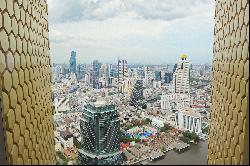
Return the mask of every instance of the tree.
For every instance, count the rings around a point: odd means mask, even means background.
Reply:
[[[172,126],[170,124],[164,123],[164,126],[160,128],[161,133],[162,132],[166,132],[171,129],[172,129]]]
[[[188,131],[186,131],[182,133],[183,137],[186,137],[184,138],[179,138],[184,142],[186,141],[191,142],[189,141],[194,140],[194,142],[198,142],[199,141],[199,137],[196,133],[192,132],[192,133]]]
[[[209,131],[209,127],[208,126],[202,129],[202,133],[206,133],[206,135]]]
[[[144,107],[145,109],[145,103],[143,101],[143,84],[142,80],[137,80],[132,91],[131,99],[130,101],[130,105],[136,107],[134,108]]]
[[[151,119],[147,118],[144,120],[143,120],[142,124],[145,125],[149,124],[153,121]]]
[[[161,146],[161,152],[165,152],[166,150],[165,146]]]
[[[136,142],[136,143],[142,141],[140,139],[132,138],[130,138],[126,136],[122,136],[120,139],[120,142],[126,143],[133,142],[133,141]]]
[[[56,154],[62,161],[63,162],[59,164],[62,165],[67,165],[68,161],[68,160],[64,155],[62,152],[58,151],[57,150]]]

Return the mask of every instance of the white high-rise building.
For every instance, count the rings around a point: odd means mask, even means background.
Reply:
[[[180,129],[181,130],[187,130],[191,132],[195,132],[196,134],[200,134],[202,132],[201,128],[202,120],[202,116],[197,112],[191,108],[187,107],[188,108],[183,109],[175,114],[175,123],[176,127]]]
[[[144,82],[144,86],[147,87],[151,87],[152,81],[154,78],[151,70],[150,67],[145,67],[144,70],[145,75]]]
[[[124,60],[118,59],[118,82],[121,83],[127,78],[128,78],[128,67],[127,60],[122,59]]]
[[[125,86],[127,78],[128,78],[128,67],[127,60],[124,60],[118,59],[118,64],[117,68],[118,72],[118,92],[123,93],[123,87]]]
[[[191,62],[187,61],[187,56],[188,55],[184,54],[181,56],[181,60],[178,62],[176,71],[175,72],[173,75],[173,82],[174,92],[176,93],[189,94],[190,90],[190,85],[189,87],[190,79],[190,63]]]
[[[167,112],[171,110],[170,100],[172,100],[171,95],[169,95],[163,94],[161,97],[161,108],[162,112]]]

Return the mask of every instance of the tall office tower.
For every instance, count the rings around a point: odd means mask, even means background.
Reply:
[[[69,62],[69,67],[70,73],[76,74],[76,53],[77,52],[73,51],[72,50]]]
[[[157,81],[161,81],[161,71],[155,71],[155,80]]]
[[[164,83],[171,83],[171,82],[173,79],[173,73],[165,73],[164,76]]]
[[[178,62],[177,67],[174,74],[173,75],[173,79],[174,89],[175,93],[189,93],[190,89],[189,85],[190,81],[190,68],[189,61],[187,61],[187,55],[185,54],[184,53],[181,57],[181,61]]]
[[[55,164],[54,130],[53,125],[52,99],[51,84],[51,65],[49,49],[48,26],[48,12],[47,1],[43,0],[36,1],[34,0],[0,0],[0,81],[1,79],[0,88],[0,164],[22,165],[25,164]]]
[[[78,64],[80,65],[77,65],[77,71],[76,76],[77,74],[77,79],[80,80],[84,78],[85,74],[86,66],[82,64]]]
[[[109,79],[108,84],[111,85],[113,84],[114,76],[114,72],[113,65],[111,64],[109,64],[108,69],[108,77]]]
[[[69,74],[69,66],[66,64],[62,64],[62,73],[65,77],[66,74]]]
[[[177,64],[175,64],[173,68],[173,74],[175,72],[177,68]]]
[[[101,63],[97,61],[99,60],[94,60],[93,63],[93,76],[92,74],[93,79],[92,80],[93,84],[93,88],[98,89],[99,89],[99,81],[100,73]]]
[[[107,105],[105,101],[98,101],[92,104],[85,105],[85,110],[82,115],[80,122],[81,134],[82,138],[81,145],[82,148],[79,151],[79,155],[78,159],[80,164],[87,165],[121,165],[122,161],[120,150],[120,124],[118,112],[116,110],[114,105]]]
[[[223,164],[227,165],[234,164],[249,164],[249,49],[249,0],[217,0],[216,3],[215,15],[214,44],[214,52],[212,72],[212,103],[210,117],[210,130],[208,146],[208,164]]]

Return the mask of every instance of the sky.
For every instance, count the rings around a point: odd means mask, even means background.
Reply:
[[[129,63],[163,64],[172,63],[176,63],[180,58],[181,54],[186,53],[191,63],[211,63],[212,59],[213,51],[214,4],[214,0],[48,0],[49,16],[49,31],[52,63],[68,63],[72,49],[77,52],[77,63],[90,63],[96,59],[104,63],[116,63],[118,57],[127,59]]]

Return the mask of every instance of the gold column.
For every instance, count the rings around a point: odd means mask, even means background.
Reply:
[[[4,139],[0,138],[0,142],[5,142],[5,152],[8,164],[55,164],[55,155],[52,108],[51,91],[51,69],[49,49],[48,24],[48,9],[46,0],[0,0],[0,75],[1,117],[3,135]]]
[[[212,102],[210,122],[210,130],[208,150],[208,164],[248,164],[249,162],[248,156],[249,152],[249,135],[248,131],[249,115],[249,98],[248,94],[249,90],[249,53],[248,49],[249,45],[249,0],[216,0],[215,20],[214,37],[214,52],[212,76]]]

